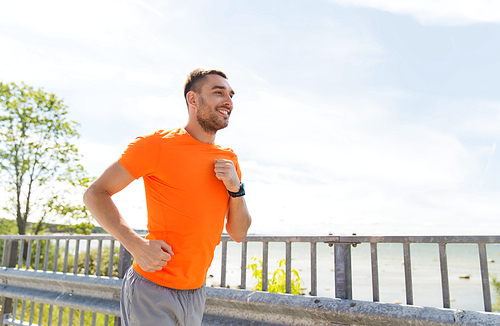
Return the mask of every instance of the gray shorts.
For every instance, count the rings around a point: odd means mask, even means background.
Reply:
[[[122,285],[120,305],[121,307],[121,326],[136,326],[140,325],[149,326],[157,325],[174,326],[197,326],[201,325],[205,303],[206,291],[205,286],[194,290],[179,290],[163,287],[148,280],[139,274],[131,267],[125,274]]]

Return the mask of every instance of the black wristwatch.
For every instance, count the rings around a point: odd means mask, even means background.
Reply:
[[[232,197],[240,197],[245,195],[244,183],[240,183],[240,188],[238,192],[232,192],[228,190],[229,195]]]

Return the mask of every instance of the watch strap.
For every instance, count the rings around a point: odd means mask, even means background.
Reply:
[[[240,188],[238,192],[232,192],[228,190],[228,194],[232,197],[240,197],[245,195],[244,183],[240,183]]]

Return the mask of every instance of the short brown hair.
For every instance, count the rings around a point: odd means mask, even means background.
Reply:
[[[208,70],[209,69],[198,68],[190,73],[187,78],[184,87],[184,97],[187,102],[186,96],[189,91],[199,92],[201,87],[202,82],[206,75],[215,74],[227,79],[227,77],[225,73],[219,70],[212,69]]]

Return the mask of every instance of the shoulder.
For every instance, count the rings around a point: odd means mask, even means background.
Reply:
[[[181,134],[181,132],[180,128],[175,128],[177,129],[164,130],[162,129],[151,132],[139,137],[146,138],[168,138],[177,136]]]
[[[177,129],[165,130],[158,130],[136,137],[137,138],[133,141],[136,142],[157,142],[161,140],[161,139],[165,139],[174,138],[181,135],[182,133],[178,127]]]
[[[234,163],[239,169],[239,164],[238,157],[234,151],[231,148],[227,147],[222,147],[219,145],[214,144],[214,146],[217,150],[218,154],[219,157],[223,158],[228,159],[234,162]]]
[[[150,134],[151,137],[155,137],[159,139],[165,140],[182,139],[186,139],[190,138],[189,134],[181,127],[177,128],[176,128],[168,130],[158,130]]]
[[[231,156],[235,156],[236,158],[236,153],[231,148],[227,147],[223,147],[217,144],[214,144],[214,147],[218,150],[222,152],[224,152]]]

